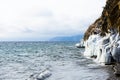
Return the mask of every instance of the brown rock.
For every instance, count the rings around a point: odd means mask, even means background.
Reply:
[[[107,0],[106,3],[106,5],[103,10],[101,17],[99,18],[91,25],[90,26],[87,30],[84,35],[84,40],[87,40],[92,33],[94,28],[95,31],[95,29],[98,28],[101,30],[101,36],[105,36],[105,34],[109,32],[109,29],[114,29],[118,32],[120,33],[120,0]]]

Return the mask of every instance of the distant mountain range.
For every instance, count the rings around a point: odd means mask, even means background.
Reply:
[[[76,35],[72,36],[65,36],[59,37],[55,37],[49,40],[52,41],[80,41],[83,37],[83,35]]]

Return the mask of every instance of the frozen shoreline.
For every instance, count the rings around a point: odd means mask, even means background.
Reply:
[[[120,38],[119,33],[115,34],[109,33],[111,34],[108,34],[104,37],[102,37],[98,34],[89,35],[91,36],[84,42],[85,48],[84,56],[92,58],[93,57],[95,57],[95,61],[101,64],[110,65],[113,63],[117,63],[120,62],[120,58],[119,55],[120,57],[119,51],[120,53]]]

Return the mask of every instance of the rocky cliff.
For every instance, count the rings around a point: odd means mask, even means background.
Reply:
[[[99,28],[101,31],[101,36],[105,36],[105,34],[109,32],[109,30],[113,29],[117,31],[118,32],[120,32],[120,0],[107,0],[106,3],[106,5],[103,10],[101,17],[98,19],[91,25],[90,26],[85,33],[84,38],[84,40],[87,40],[92,33],[94,29],[95,30],[97,28]]]
[[[113,72],[117,75],[119,74],[120,76],[120,68],[119,70],[120,66],[120,0],[106,0],[106,4],[100,17],[92,24],[91,24],[87,30],[84,35],[84,40],[85,50],[84,55],[88,57],[95,58],[95,61],[106,65],[114,65],[114,71],[116,72]]]

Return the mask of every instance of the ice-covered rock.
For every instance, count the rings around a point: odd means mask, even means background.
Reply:
[[[111,55],[112,53],[113,58],[116,62],[120,62],[120,37],[118,33],[116,37],[115,38],[115,39],[112,50]]]
[[[89,40],[85,41],[85,50],[84,54],[86,57],[90,57],[97,56],[97,54],[95,52],[96,48],[96,44],[97,42],[100,38],[100,36],[98,35],[92,35],[87,39]]]
[[[114,63],[114,66],[119,66],[115,69],[115,73],[116,71],[120,74],[120,68],[119,70],[120,66],[120,35],[119,37],[120,31],[120,0],[106,0],[106,4],[103,9],[101,16],[91,25],[89,27],[86,31],[84,35],[85,46],[85,50],[84,55],[87,56],[91,57],[94,54],[98,55],[96,56],[98,57],[94,60],[97,62],[105,64],[111,64],[113,65]],[[101,39],[97,41],[95,46],[93,48],[93,42],[88,39],[92,36],[92,34],[95,30],[99,29],[98,34],[103,38],[99,38]],[[92,46],[91,44],[92,42]],[[117,64],[119,65],[116,65]]]
[[[52,75],[52,74],[49,70],[45,70],[39,73],[37,73],[30,75],[29,79],[26,80],[44,80]]]
[[[96,57],[95,61],[103,64],[111,64],[113,61],[120,62],[120,38],[119,34],[115,34],[112,33],[108,34],[104,37],[100,37],[99,35],[90,35],[90,38],[89,36],[88,40],[85,41],[85,50],[84,55],[87,57],[91,57],[96,56]]]
[[[80,43],[76,43],[75,46],[78,48],[85,48],[84,44],[84,40],[81,40]]]
[[[96,60],[100,63],[102,63],[109,64],[111,59],[110,60],[110,55],[109,48],[106,47],[109,45],[110,39],[109,41],[110,36],[109,33],[108,35],[100,39],[101,40],[97,42],[100,42],[98,44],[99,48],[98,46],[99,50],[98,48],[99,52],[97,54],[97,59]],[[106,50],[107,48],[107,52]]]
[[[82,47],[80,43],[76,43],[75,45],[77,48],[81,48]]]

